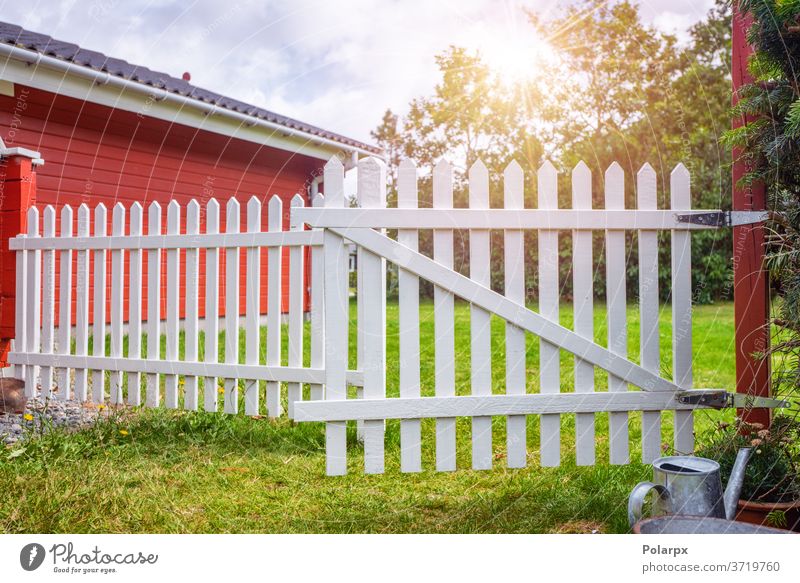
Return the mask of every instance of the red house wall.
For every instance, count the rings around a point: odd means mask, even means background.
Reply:
[[[39,151],[46,163],[37,170],[37,206],[53,205],[57,211],[57,234],[60,230],[60,208],[67,203],[74,208],[73,234],[77,229],[77,207],[85,202],[92,211],[92,233],[95,207],[100,201],[107,206],[109,234],[113,206],[120,201],[127,209],[136,200],[145,208],[144,231],[147,232],[147,206],[157,200],[162,207],[162,232],[166,229],[166,206],[173,198],[182,205],[182,217],[185,222],[185,206],[193,197],[201,204],[203,224],[207,199],[214,197],[221,204],[220,230],[225,231],[225,203],[233,195],[241,205],[241,231],[246,230],[246,203],[253,194],[261,199],[263,230],[267,224],[267,201],[276,193],[284,202],[284,225],[288,227],[290,198],[297,192],[306,196],[308,183],[323,164],[320,160],[217,134],[26,87],[15,85],[15,97],[0,96],[0,129],[8,147],[19,146]],[[267,267],[265,250],[262,256],[261,291],[262,314],[266,312]],[[205,253],[200,251],[200,314],[205,314],[204,281]],[[288,249],[284,249],[283,310],[288,309]],[[245,312],[245,288],[240,286],[241,314]],[[220,283],[225,281],[224,253],[221,253]],[[166,285],[165,257],[162,253],[162,286]],[[224,289],[220,289],[220,315],[224,315]],[[243,250],[241,261],[243,279],[245,262]],[[162,317],[166,307],[162,288]],[[180,298],[182,316],[184,300],[182,292]],[[146,287],[146,251],[144,259]],[[129,276],[126,264],[126,284]],[[146,315],[146,300],[142,311]]]

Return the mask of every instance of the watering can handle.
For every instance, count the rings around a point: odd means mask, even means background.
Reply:
[[[654,489],[664,501],[669,501],[669,491],[662,485],[649,482],[641,482],[634,487],[629,497],[628,506],[628,518],[631,527],[642,518],[642,512],[645,499],[650,490]]]

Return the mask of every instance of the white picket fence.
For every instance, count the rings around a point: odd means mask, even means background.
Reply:
[[[609,457],[613,465],[630,462],[629,416],[632,411],[642,411],[642,460],[651,461],[661,453],[662,411],[673,411],[674,448],[682,453],[693,451],[693,409],[698,407],[679,399],[692,385],[690,230],[710,227],[678,217],[716,211],[691,211],[689,173],[681,164],[670,174],[670,210],[657,210],[657,174],[646,164],[636,176],[637,210],[625,210],[624,170],[615,162],[605,173],[605,210],[593,209],[591,170],[582,162],[572,171],[572,209],[558,209],[557,170],[548,162],[538,171],[538,209],[524,209],[522,168],[513,161],[504,172],[504,209],[489,209],[489,175],[481,161],[469,169],[469,208],[453,209],[453,168],[444,160],[433,169],[433,208],[418,208],[416,167],[406,160],[399,168],[398,209],[386,209],[385,166],[374,158],[359,163],[358,208],[343,208],[341,163],[333,159],[325,169],[326,198],[324,208],[294,208],[292,222],[324,229],[325,285],[325,401],[296,403],[297,421],[326,421],[327,473],[335,475],[347,472],[345,421],[354,419],[363,425],[364,471],[383,473],[385,419],[401,419],[401,471],[414,472],[422,470],[421,418],[435,418],[435,467],[441,471],[456,469],[456,417],[471,417],[472,468],[487,469],[493,464],[492,416],[506,417],[508,466],[523,467],[528,462],[526,415],[540,414],[540,464],[557,466],[562,458],[560,415],[575,414],[576,463],[586,465],[596,462],[595,414],[609,413]],[[360,246],[359,330],[366,339],[358,358],[364,376],[363,399],[346,399],[347,315],[345,252],[347,240]],[[385,376],[385,260],[399,266],[400,398],[387,398]],[[672,379],[661,375],[659,342],[658,233],[661,229],[672,232]],[[434,283],[435,369],[434,396],[420,395],[419,278]],[[626,229],[637,232],[640,277],[639,296],[641,363],[627,359]],[[594,342],[592,231],[605,231],[608,344]],[[559,325],[558,231],[571,230],[573,251],[574,330]],[[456,396],[456,367],[465,360],[457,356],[454,329],[454,298],[470,302],[470,396]],[[492,394],[490,315],[506,320],[505,394]],[[538,313],[525,307],[523,232],[534,229],[538,235]],[[490,230],[504,230],[505,296],[489,289]],[[469,278],[453,270],[454,229],[469,230]],[[532,388],[526,364],[526,332],[540,338],[539,386]],[[563,392],[559,359],[561,349],[574,355],[574,392]],[[433,258],[417,253],[419,230],[433,230]],[[595,391],[595,368],[609,374],[609,391]],[[398,229],[397,241],[386,236],[380,229]]]
[[[166,230],[161,229],[162,209],[156,202],[147,208],[147,235],[141,205],[114,206],[110,237],[105,206],[97,205],[90,234],[90,208],[80,206],[75,237],[71,207],[61,209],[61,232],[55,237],[55,210],[44,208],[41,233],[37,208],[29,210],[29,231],[10,242],[17,258],[17,326],[14,350],[9,357],[30,395],[136,405],[182,407],[207,410],[218,411],[218,379],[222,380],[225,413],[239,412],[239,382],[243,384],[244,414],[258,415],[264,398],[269,416],[281,415],[281,386],[286,386],[289,415],[299,421],[325,421],[328,474],[343,474],[347,471],[346,422],[356,420],[364,446],[364,471],[384,472],[385,419],[400,419],[400,466],[405,473],[423,469],[421,419],[435,418],[435,468],[444,471],[456,469],[457,417],[471,417],[472,468],[491,469],[496,451],[492,439],[492,417],[505,417],[507,466],[524,467],[528,461],[527,415],[540,415],[540,464],[553,467],[562,461],[561,415],[575,415],[575,454],[578,465],[596,463],[596,413],[608,413],[610,464],[630,462],[630,414],[641,411],[642,458],[646,463],[661,455],[663,411],[673,411],[674,448],[682,453],[693,450],[693,404],[678,398],[692,387],[690,230],[710,227],[685,217],[714,211],[690,211],[689,172],[680,164],[670,175],[670,209],[657,209],[657,173],[647,164],[636,175],[637,209],[625,209],[625,175],[616,162],[604,174],[605,209],[593,209],[591,170],[581,162],[572,172],[572,209],[558,209],[557,170],[548,162],[537,171],[539,209],[525,208],[523,169],[513,161],[504,172],[504,208],[489,208],[489,175],[481,161],[469,169],[469,208],[453,208],[453,168],[444,160],[432,170],[433,208],[418,208],[417,167],[405,160],[398,170],[398,208],[386,209],[386,169],[381,161],[367,157],[358,166],[358,208],[347,208],[342,163],[334,157],[325,167],[323,195],[309,209],[298,195],[292,201],[290,230],[282,230],[280,198],[269,200],[267,232],[261,231],[261,203],[254,197],[247,203],[247,231],[239,233],[240,209],[235,198],[227,202],[225,231],[219,231],[219,203],[208,201],[203,222],[196,200],[183,209],[175,202],[168,204]],[[671,231],[672,375],[662,375],[659,342],[658,231]],[[386,262],[399,266],[399,397],[386,397]],[[432,396],[423,396],[420,369],[420,277],[434,284],[435,370]],[[627,358],[626,231],[635,231],[639,265],[640,360]],[[572,232],[574,329],[559,325],[559,230]],[[604,231],[608,341],[595,342],[593,231]],[[357,370],[349,370],[349,244],[358,245]],[[524,232],[537,231],[539,311],[525,307]],[[491,316],[506,320],[504,393],[493,394]],[[491,230],[503,230],[505,295],[489,288]],[[457,352],[454,321],[456,297],[470,302],[470,365]],[[311,247],[310,367],[303,364],[304,247]],[[268,306],[266,347],[259,342],[261,249],[268,248]],[[281,272],[289,267],[288,357],[284,365],[281,350]],[[455,229],[469,232],[469,278],[453,270]],[[526,334],[539,337],[539,386],[534,386],[526,362]],[[562,349],[574,355],[574,391],[563,386],[559,358]],[[239,360],[239,288],[246,285],[245,358]],[[219,290],[225,289],[224,360],[217,363]],[[456,396],[456,366],[470,366],[470,395]],[[433,258],[417,252],[420,230],[433,230]],[[185,352],[179,355],[180,305],[185,305]],[[608,372],[608,391],[596,391],[595,370]],[[199,285],[205,285],[206,318],[198,320]],[[94,277],[94,318],[89,330],[89,277]],[[104,339],[110,332],[110,350],[96,340],[89,355],[89,338]],[[165,359],[156,343],[142,341],[166,336]],[[205,249],[205,277],[199,279],[199,255]],[[356,399],[348,398],[347,385],[362,387]],[[225,252],[225,280],[220,282],[220,257]],[[282,265],[282,247],[290,248],[288,266]],[[159,313],[163,282],[167,310]],[[302,385],[309,384],[311,400],[303,400]],[[106,330],[105,305],[110,304],[110,330]],[[200,330],[204,331],[204,358],[200,359]],[[56,291],[59,295],[58,325],[54,311]],[[395,241],[383,229],[398,229]],[[106,254],[111,253],[110,274],[106,270]],[[166,283],[159,280],[166,259]]]
[[[95,207],[92,233],[89,206],[81,205],[77,212],[77,235],[73,236],[73,208],[64,205],[60,213],[61,229],[56,237],[56,213],[52,206],[44,207],[41,233],[38,208],[28,211],[28,233],[12,240],[9,246],[17,251],[17,297],[15,342],[9,361],[15,365],[15,377],[25,378],[27,395],[103,403],[141,405],[143,393],[146,406],[181,407],[196,411],[202,391],[202,408],[217,412],[220,392],[227,414],[239,411],[239,384],[243,381],[244,413],[254,416],[263,412],[259,382],[265,382],[266,411],[273,418],[282,414],[281,383],[286,383],[290,416],[294,402],[302,399],[302,384],[310,384],[310,398],[321,399],[323,386],[321,288],[311,292],[310,367],[304,367],[304,247],[311,248],[311,279],[322,280],[321,231],[298,229],[284,231],[282,201],[275,195],[269,201],[267,231],[262,231],[262,204],[255,196],[247,202],[246,232],[240,232],[240,204],[234,197],[227,202],[225,230],[220,232],[220,203],[210,198],[205,207],[205,220],[201,221],[201,205],[193,199],[186,207],[186,221],[181,221],[182,207],[174,200],[166,208],[166,230],[162,229],[162,207],[155,201],[147,208],[147,235],[142,205],[135,203],[127,210],[121,203],[113,207],[111,235],[107,236],[108,211],[102,203]],[[288,344],[287,364],[282,364],[281,328],[282,272],[289,269]],[[263,248],[267,248],[268,297],[266,346],[260,345],[261,306],[260,279]],[[205,318],[199,319],[199,250],[205,250]],[[245,360],[240,359],[240,288],[246,289]],[[219,362],[219,306],[221,290],[225,298],[223,362]],[[179,359],[180,305],[184,305],[184,357]],[[160,342],[148,342],[143,355],[143,339],[158,339],[163,335],[166,341],[165,359],[161,357]],[[356,370],[346,372],[347,382],[359,386],[362,377]],[[93,316],[90,331],[89,310],[90,278],[93,278]],[[225,279],[220,281],[221,253],[225,253]],[[200,331],[204,331],[204,358],[200,361]],[[290,248],[288,265],[283,265],[283,247]],[[290,204],[302,207],[304,200],[297,194]],[[161,313],[161,293],[166,293],[166,311]],[[161,281],[163,260],[166,264],[166,282]],[[55,313],[56,286],[59,300],[58,319]],[[123,336],[128,335],[127,351],[123,354]],[[240,265],[241,250],[246,250],[244,266]],[[111,254],[110,274],[107,270],[107,253]],[[109,352],[104,340],[110,334]],[[106,297],[109,280],[111,298]],[[203,222],[206,233],[198,232]]]

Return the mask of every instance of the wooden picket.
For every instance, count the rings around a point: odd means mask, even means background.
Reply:
[[[578,229],[572,231],[573,255],[572,273],[573,277],[573,327],[576,332],[588,340],[593,340],[593,299],[594,295],[593,284],[594,271],[593,267],[592,232]],[[577,413],[575,419],[576,461],[577,465],[593,465],[595,461],[595,416],[590,413]],[[579,162],[572,174],[572,204],[574,209],[592,209],[592,189],[591,172],[584,162]],[[575,393],[586,393],[594,391],[594,366],[576,354],[574,360]]]
[[[43,354],[53,354],[55,338],[54,332],[55,316],[55,252],[51,250],[43,250],[42,255],[43,270],[42,281],[42,327],[41,350]],[[43,236],[50,238],[55,237],[55,226],[56,220],[55,209],[49,205],[44,208],[43,219]],[[51,396],[54,386],[53,366],[43,366],[41,370],[41,381],[42,397],[47,398]]]
[[[199,350],[199,250],[195,248],[186,249],[185,262],[185,361],[193,362],[198,360]],[[186,375],[184,382],[184,407],[189,410],[198,410],[198,394],[199,384],[197,375]],[[200,221],[200,205],[195,199],[187,204],[186,223],[186,235],[199,235]]]
[[[282,295],[282,249],[277,246],[268,248],[268,276],[269,280],[267,301],[268,305],[267,322],[267,365],[278,366],[281,362],[281,324],[280,320]],[[281,415],[281,404],[280,383],[271,380],[266,386],[266,399],[268,414],[272,417],[277,417]],[[283,206],[279,197],[273,197],[270,201],[268,207],[268,231],[273,232],[278,232],[282,230],[283,220]]]
[[[205,311],[206,319],[205,330],[204,361],[209,364],[218,363],[219,340],[218,336],[219,316],[219,249],[215,247],[209,247],[206,251],[205,280],[205,294],[206,302]],[[218,408],[218,396],[217,378],[207,373],[204,377],[204,410],[215,412]],[[206,210],[206,235],[215,236],[219,231],[219,203],[212,197],[207,203]]]
[[[239,319],[240,257],[239,248],[234,246],[226,248],[225,257],[225,334],[224,357],[225,362],[229,364],[238,363],[239,355]],[[236,413],[238,409],[238,379],[232,376],[225,379],[224,384],[224,397],[223,410],[227,413]],[[230,198],[226,206],[226,235],[239,233],[240,225],[240,206],[236,198]]]
[[[606,283],[607,305],[607,342],[610,351],[623,358],[627,356],[627,341],[626,264],[625,231],[607,229],[606,234]],[[609,461],[613,464],[627,464],[630,458],[629,447],[628,412],[609,412]],[[615,162],[607,170],[605,176],[605,204],[608,209],[625,209],[624,173],[621,166]],[[613,392],[624,392],[628,390],[624,380],[610,373],[608,379],[608,391]]]
[[[688,389],[692,387],[692,336],[691,241],[688,232],[671,231],[671,262],[672,284],[671,290],[672,328],[673,379],[678,386]],[[691,208],[690,181],[689,172],[683,164],[679,164],[671,173],[670,184],[671,209],[685,211]],[[674,449],[682,454],[689,454],[694,450],[693,411],[674,411]]]
[[[420,398],[420,335],[419,312],[419,279],[415,274],[403,269],[398,269],[399,331],[399,356],[401,364],[399,374],[399,390],[401,398]],[[417,419],[403,419],[401,423],[401,471],[406,472],[422,472],[421,453],[421,422]],[[398,174],[398,208],[418,208],[417,169],[412,161],[406,160],[400,163]],[[398,234],[398,241],[412,251],[418,251],[419,235],[416,229],[399,229]]]
[[[471,383],[473,395],[488,395],[492,393],[491,342],[490,313],[474,304],[470,306],[471,356]],[[485,229],[471,229],[469,235],[470,261],[470,278],[487,288],[490,284],[490,250],[489,231]],[[492,419],[488,416],[474,416],[472,420],[472,469],[490,469],[492,465]],[[489,177],[487,167],[480,161],[476,161],[469,170],[469,200],[470,208],[489,209]]]
[[[455,396],[455,373],[454,296],[451,292],[439,286],[434,286],[435,368],[435,396],[440,397]],[[436,468],[440,471],[451,471],[456,469],[456,418],[436,418]],[[433,170],[433,208],[450,209],[453,205],[452,166],[445,160],[441,160]],[[434,261],[445,268],[453,269],[453,229],[436,229],[433,234],[433,251]]]
[[[525,260],[523,231],[516,229],[506,229],[504,235],[505,296],[516,303],[525,305],[525,290],[524,267]],[[510,395],[524,395],[526,391],[526,336],[524,330],[510,323],[506,323],[506,393]],[[507,450],[508,466],[512,468],[520,468],[527,466],[527,437],[526,417],[522,415],[508,415],[507,420]],[[524,208],[524,177],[522,169],[514,160],[504,171],[504,208],[520,210]]]
[[[538,233],[539,255],[539,311],[542,316],[552,322],[559,322],[559,253],[558,230],[543,230]],[[540,392],[544,394],[549,393],[559,393],[561,384],[560,371],[560,351],[558,345],[540,337]],[[540,417],[540,453],[542,466],[556,466],[560,464],[560,415],[547,414]],[[557,171],[551,163],[545,162],[538,172],[538,205],[541,210],[558,209],[557,191]]]
[[[261,249],[257,247],[248,247],[246,254],[246,275],[245,279],[246,297],[246,364],[255,365],[259,364],[260,340],[260,291]],[[250,379],[245,382],[245,412],[249,415],[257,415],[259,411],[259,385],[258,381]],[[254,196],[247,203],[247,232],[258,232],[261,227],[262,206],[258,198]]]
[[[27,262],[26,275],[28,279],[26,285],[27,297],[29,304],[32,308],[27,314],[25,340],[25,349],[29,352],[35,352],[39,350],[40,342],[40,312],[39,308],[41,296],[41,250],[32,250],[27,255]],[[32,365],[25,368],[25,379],[26,395],[33,396],[38,382],[39,367]],[[39,213],[37,208],[33,207],[27,211],[28,237],[39,237]]]
[[[152,362],[160,360],[160,338],[161,268],[161,248],[147,250],[147,359]],[[146,405],[150,407],[158,406],[159,399],[159,379],[158,374],[152,372],[147,374],[146,397]],[[156,200],[150,204],[148,211],[148,235],[159,235],[161,231],[161,208]]]
[[[68,248],[61,250],[59,258],[59,273],[60,277],[59,302],[58,346],[57,355],[66,355],[70,354],[71,336],[72,278],[72,250]],[[61,222],[60,235],[62,239],[71,238],[73,231],[73,216],[72,209],[68,204],[61,208]],[[60,366],[57,370],[57,385],[60,389],[60,397],[65,400],[70,399],[70,368]],[[78,400],[83,401],[87,399],[86,379],[84,375],[84,382],[82,386],[78,386]],[[86,288],[85,294],[88,299],[88,250],[85,261],[87,267],[84,284]],[[24,316],[27,310],[24,306],[18,306],[17,315],[17,322]],[[89,224],[88,209],[84,219],[85,231],[88,235]],[[88,302],[86,308],[86,326],[88,329]],[[55,363],[59,363],[59,358],[55,357]],[[77,304],[82,307],[82,300]],[[84,354],[89,349],[84,347]],[[18,270],[17,276],[19,281],[20,275]]]
[[[348,335],[349,325],[349,281],[347,269],[347,247],[343,238],[330,230],[325,230],[323,242],[324,248],[324,297],[325,315],[324,322],[325,401],[344,401],[347,397],[346,373],[349,351]],[[326,470],[329,475],[342,475],[346,473],[347,466],[346,453],[346,420],[336,420],[326,423]],[[338,158],[333,158],[325,165],[324,172],[325,195],[324,208],[344,207],[344,168]],[[303,404],[295,404],[295,416],[299,407]]]
[[[123,325],[124,283],[125,249],[114,249],[111,253],[112,258],[111,277],[111,336],[110,357],[115,358],[121,358],[123,350]],[[111,404],[120,404],[124,402],[123,393],[122,372],[113,368],[110,372],[109,384],[110,398]],[[112,236],[124,236],[126,213],[125,208],[120,202],[114,205],[112,213]]]
[[[386,397],[386,363],[385,359],[386,343],[386,307],[385,303],[386,295],[385,285],[386,279],[385,259],[366,250],[360,257],[361,263],[358,267],[362,274],[362,286],[358,300],[361,307],[359,327],[363,335],[363,360],[359,363],[364,374],[363,397],[367,399],[378,399]],[[386,204],[386,169],[384,163],[372,157],[361,160],[358,166],[358,201],[363,208],[384,208]],[[378,419],[364,421],[363,430],[365,473],[382,473],[384,469],[384,420]]]
[[[592,172],[582,161],[571,171],[571,209],[559,209],[557,168],[545,161],[537,173],[538,208],[526,208],[524,170],[514,161],[503,172],[503,208],[490,208],[490,174],[482,161],[468,168],[468,208],[453,209],[453,165],[442,159],[431,171],[432,208],[419,208],[417,167],[407,160],[398,167],[397,208],[386,209],[386,166],[371,157],[358,162],[357,208],[350,208],[344,193],[344,165],[335,157],[324,168],[324,192],[307,205],[302,195],[292,197],[290,227],[284,225],[283,201],[275,194],[267,202],[267,229],[262,228],[262,198],[251,197],[246,204],[246,229],[241,231],[240,203],[233,197],[226,202],[224,232],[220,232],[220,203],[209,198],[204,214],[198,201],[168,203],[164,232],[161,206],[155,201],[147,207],[147,234],[143,234],[144,210],[140,204],[113,206],[110,237],[105,205],[78,207],[77,236],[73,236],[73,208],[62,206],[58,234],[54,208],[29,209],[27,232],[10,242],[17,255],[17,336],[9,358],[29,395],[141,405],[141,378],[145,378],[145,405],[167,407],[218,411],[218,395],[223,393],[223,412],[252,415],[281,416],[281,386],[286,385],[287,415],[297,421],[325,421],[327,474],[347,473],[346,422],[355,420],[364,443],[364,472],[381,474],[385,469],[386,419],[400,419],[400,470],[413,473],[423,470],[422,418],[432,418],[435,425],[435,469],[448,472],[457,468],[456,417],[471,417],[471,468],[488,470],[498,458],[492,438],[492,416],[506,418],[506,464],[514,469],[528,466],[528,415],[539,415],[540,466],[561,464],[561,415],[575,415],[575,460],[579,466],[597,463],[596,413],[609,413],[609,462],[619,465],[630,462],[630,413],[642,414],[641,456],[646,463],[661,454],[662,411],[674,411],[674,450],[692,451],[694,405],[676,397],[692,387],[690,230],[713,227],[684,217],[711,211],[691,210],[689,171],[680,164],[670,176],[670,209],[658,209],[655,171],[646,163],[636,176],[637,209],[625,209],[625,175],[616,162],[604,172],[604,208],[593,208]],[[672,376],[663,377],[659,344],[659,231],[671,232]],[[390,397],[386,377],[386,262],[398,266],[400,397]],[[626,232],[635,232],[639,265],[640,362],[627,357]],[[433,396],[422,396],[420,347],[420,279],[433,283],[435,344]],[[600,343],[594,339],[594,231],[604,232],[608,338]],[[457,396],[455,298],[470,302],[469,395]],[[559,233],[571,234],[573,327],[560,325]],[[358,252],[358,371],[348,370],[350,314],[348,256],[351,243]],[[537,232],[538,309],[527,307],[525,232]],[[503,231],[504,293],[490,289],[491,230]],[[454,270],[454,229],[464,229],[469,235],[468,277]],[[538,388],[531,383],[526,342],[528,333],[539,337]],[[493,395],[492,357],[505,356],[505,387]],[[504,350],[498,351],[490,333],[493,316],[506,321]],[[574,382],[561,376],[560,357],[563,350],[574,358]],[[219,303],[224,292],[224,358],[219,362]],[[432,230],[432,258],[419,252],[420,231]],[[309,299],[310,354],[306,360],[304,311]],[[283,309],[288,308],[286,365],[282,355]],[[608,391],[595,387],[597,369],[608,373]],[[262,273],[266,249],[266,306],[261,305]],[[266,347],[261,343],[262,308],[266,307]],[[240,291],[244,285],[244,327],[240,331]],[[182,315],[186,350],[178,350]],[[364,388],[349,400],[347,385]],[[204,281],[200,281],[201,249],[205,257]],[[283,305],[284,280],[288,282],[288,305]],[[200,285],[206,296],[201,320]],[[240,333],[246,353],[240,363]],[[143,331],[147,339],[146,357],[142,353]],[[396,227],[396,241],[386,233]],[[73,321],[76,348],[71,349]]]
[[[638,230],[639,259],[639,303],[640,325],[640,359],[642,367],[658,375],[660,366],[659,329],[658,242],[658,232],[654,230]],[[657,411],[644,411],[642,415],[642,463],[649,463],[661,455],[661,413]],[[648,210],[657,208],[656,175],[650,164],[645,164],[640,170],[637,176],[637,200],[639,209]]]
[[[129,300],[128,359],[141,359],[142,330],[142,249],[131,249],[129,256]],[[137,372],[128,372],[127,378],[128,404],[138,407],[141,403],[141,375]],[[131,237],[141,237],[143,230],[143,207],[136,201],[131,207],[129,232]]]
[[[76,356],[88,356],[89,323],[90,258],[88,250],[77,250],[77,269],[75,286],[76,312],[75,316],[76,326],[75,340],[76,344]],[[87,367],[75,368],[75,391],[78,400],[82,402],[88,400],[88,381],[89,371]],[[77,237],[89,237],[91,212],[87,204],[81,204],[78,209],[78,218]],[[59,322],[69,322],[69,312],[65,313],[63,303]],[[69,394],[69,384],[60,385],[66,399]],[[60,271],[62,279],[65,275],[65,266],[62,262]],[[62,223],[62,237],[64,227]]]
[[[177,360],[178,354],[179,332],[179,313],[180,269],[179,263],[180,253],[178,248],[171,248],[166,250],[166,328],[165,332],[166,340],[166,348],[165,355],[167,360]],[[174,374],[167,374],[164,379],[164,390],[165,406],[171,409],[178,408],[178,376]],[[175,235],[179,233],[181,220],[180,215],[180,205],[173,199],[167,206],[167,235]]]
[[[92,333],[93,341],[92,352],[93,356],[105,356],[106,319],[105,315],[107,304],[106,300],[107,284],[107,251],[103,249],[94,250],[93,313],[93,329]],[[95,368],[92,372],[92,400],[96,403],[103,403],[105,394],[105,372],[103,368]],[[105,237],[107,233],[107,208],[101,203],[95,207],[93,233],[95,238]]]

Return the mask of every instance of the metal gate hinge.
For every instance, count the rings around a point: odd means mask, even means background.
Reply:
[[[784,400],[738,393],[731,393],[721,390],[693,390],[677,393],[676,398],[679,403],[717,409],[730,408],[781,408],[790,406],[790,402]]]
[[[702,212],[687,214],[676,214],[676,220],[679,222],[706,226],[711,227],[728,227],[758,223],[767,220],[769,215],[768,211],[714,211],[712,212]]]

